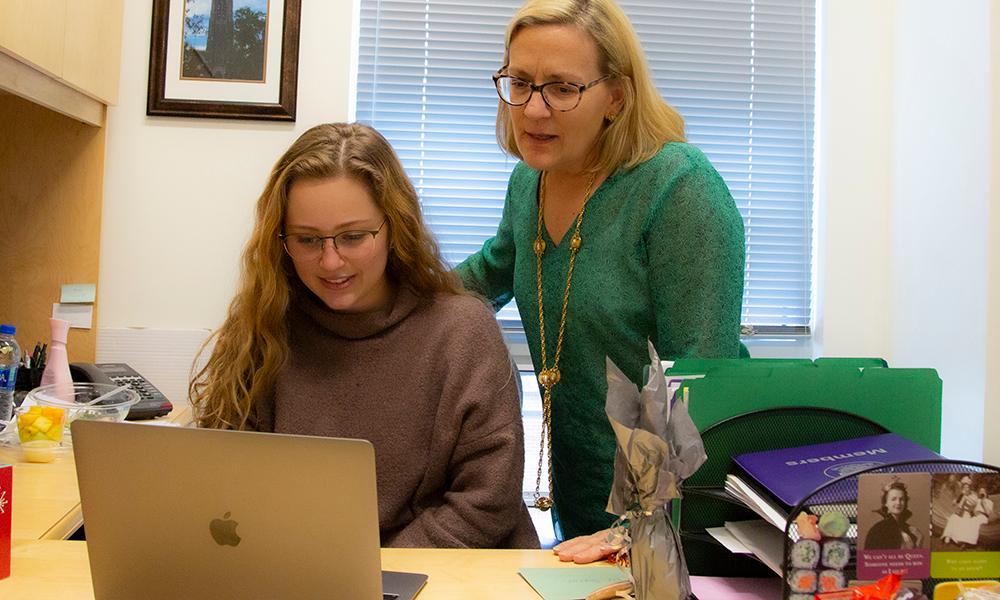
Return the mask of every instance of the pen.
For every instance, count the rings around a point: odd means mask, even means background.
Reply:
[[[40,385],[45,363],[47,345],[43,343],[41,346],[38,357],[31,372],[32,374],[32,382],[31,380],[32,387],[36,387]]]

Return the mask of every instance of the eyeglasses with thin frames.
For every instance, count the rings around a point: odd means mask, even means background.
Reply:
[[[330,240],[335,251],[344,259],[358,259],[367,257],[374,249],[374,240],[387,222],[386,217],[376,230],[356,230],[344,231],[337,234],[324,236],[307,233],[301,233],[279,234],[285,249],[291,258],[298,260],[313,260],[321,257],[326,246],[326,240]]]
[[[508,66],[504,66],[492,76],[498,95],[502,101],[512,106],[521,106],[527,104],[536,91],[540,93],[544,102],[549,108],[562,112],[566,112],[572,110],[578,106],[585,91],[611,78],[610,73],[585,84],[581,84],[569,82],[553,81],[540,84],[536,84],[503,72]]]

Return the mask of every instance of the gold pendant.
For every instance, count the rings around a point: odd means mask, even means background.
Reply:
[[[550,388],[559,382],[561,376],[558,367],[553,367],[551,368],[542,370],[538,375],[538,381],[544,388],[548,389]]]
[[[560,380],[561,376],[558,366],[567,316],[567,302],[570,292],[575,257],[582,244],[580,232],[584,211],[593,191],[593,186],[597,175],[595,171],[591,176],[583,201],[576,218],[576,226],[570,242],[570,253],[557,344],[552,367],[543,369],[538,375],[538,382],[544,388],[543,401],[543,422],[541,430],[541,441],[533,507],[544,512],[552,508],[553,502],[550,495],[541,495],[540,490],[545,456],[548,454],[548,478],[550,494],[554,488],[552,462],[551,403],[551,390]],[[542,364],[547,365],[545,337],[545,324],[543,302],[543,291],[542,258],[546,245],[543,239],[543,213],[545,204],[546,174],[542,172],[540,184],[536,238],[533,244],[533,249],[536,256],[536,275],[538,302],[539,328]]]

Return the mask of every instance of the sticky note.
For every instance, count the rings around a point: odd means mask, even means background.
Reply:
[[[71,328],[90,329],[92,326],[94,304],[89,304],[53,303],[52,317],[65,320],[69,322]]]
[[[61,290],[60,303],[94,303],[96,298],[96,284],[66,284],[61,286]]]
[[[598,589],[629,579],[621,569],[615,567],[576,567],[569,566],[558,568],[524,568],[518,572],[544,600],[581,600]]]

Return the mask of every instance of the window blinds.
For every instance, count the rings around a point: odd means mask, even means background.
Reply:
[[[685,116],[689,140],[704,151],[727,182],[744,219],[747,237],[746,287],[742,322],[761,330],[803,332],[809,329],[811,295],[813,131],[815,63],[815,0],[620,0],[642,42],[660,93]],[[494,132],[497,98],[489,76],[501,65],[505,27],[521,0],[361,0],[360,43],[355,117],[378,128],[393,144],[420,195],[426,220],[437,237],[446,260],[456,265],[494,233],[502,211],[507,178],[516,161],[498,150]],[[511,304],[498,315],[504,328],[519,326],[517,311]]]

